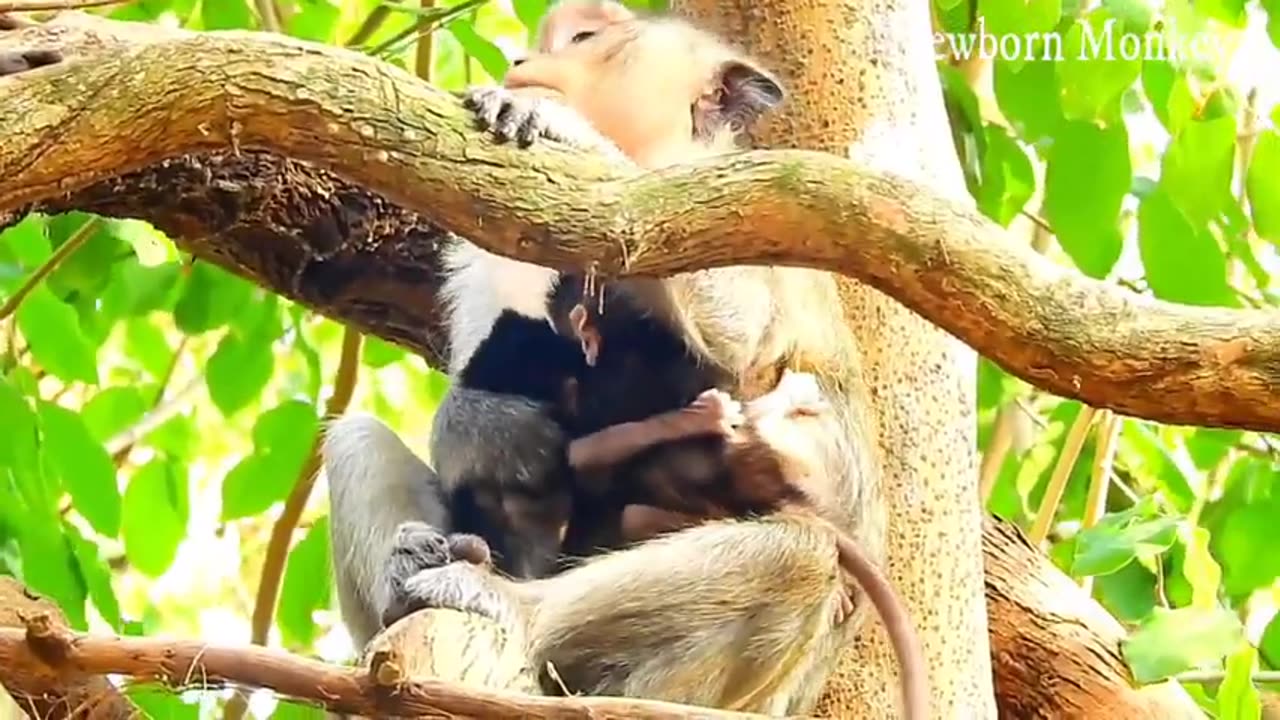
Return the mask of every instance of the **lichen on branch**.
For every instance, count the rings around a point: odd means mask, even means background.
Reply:
[[[550,143],[523,151],[481,139],[457,99],[381,62],[352,52],[252,32],[197,33],[169,30],[146,37],[123,24],[95,21],[112,40],[82,36],[82,58],[1,81],[0,126],[7,130],[0,152],[0,220],[35,209],[92,209],[107,185],[129,197],[130,183],[156,182],[156,169],[219,158],[224,171],[255,151],[272,155],[285,184],[269,199],[302,225],[281,224],[279,216],[261,212],[256,225],[238,214],[222,226],[164,207],[115,203],[110,214],[167,219],[161,226],[183,245],[204,241],[197,253],[362,330],[411,345],[438,363],[440,348],[433,292],[439,251],[451,231],[497,253],[556,267],[595,266],[605,274],[666,274],[730,264],[773,263],[820,268],[862,279],[947,330],[1012,373],[1048,391],[1127,414],[1168,423],[1280,430],[1280,317],[1271,312],[1178,306],[1146,298],[1060,268],[1013,240],[969,205],[951,201],[924,185],[820,152],[752,151],[648,173]],[[341,246],[328,252],[298,249],[317,231],[313,218],[338,216],[345,208],[305,206],[325,202],[322,192],[290,195],[289,178],[342,185],[354,205],[403,216],[389,227],[372,228],[358,247],[347,244],[340,223],[321,230]],[[75,33],[42,38],[37,28],[23,30],[21,40],[71,49]],[[398,306],[410,276],[424,278],[417,306]],[[334,284],[321,298],[304,280],[321,277]],[[404,230],[415,226],[425,243],[409,242]],[[392,294],[378,289],[383,279],[398,287]]]

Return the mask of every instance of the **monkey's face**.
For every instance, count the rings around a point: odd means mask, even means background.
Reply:
[[[508,88],[540,88],[552,90],[643,167],[657,167],[689,160],[711,135],[729,126],[744,127],[765,110],[778,104],[784,95],[775,81],[751,62],[726,49],[714,38],[682,22],[671,20],[632,20],[607,24],[594,31],[582,31],[567,45],[549,52],[536,53],[509,71],[505,83]]]
[[[564,0],[554,6],[546,15],[538,32],[537,50],[544,53],[556,51],[593,35],[609,24],[631,20],[637,17],[625,6],[618,2],[594,0],[577,1]]]

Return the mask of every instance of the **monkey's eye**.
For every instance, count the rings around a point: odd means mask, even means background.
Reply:
[[[595,36],[597,31],[583,31],[575,34],[571,39],[571,43],[577,44],[585,41]]]

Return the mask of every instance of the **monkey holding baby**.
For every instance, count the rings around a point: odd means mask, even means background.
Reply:
[[[834,278],[798,268],[732,267],[660,279],[624,278],[601,284],[602,299],[585,290],[585,278],[501,257],[460,240],[449,252],[444,297],[448,307],[452,385],[436,414],[430,446],[435,474],[379,422],[354,415],[329,426],[323,450],[332,503],[331,525],[342,612],[355,641],[364,644],[383,624],[421,607],[449,607],[483,614],[524,628],[534,668],[551,663],[570,692],[641,697],[777,715],[809,712],[864,613],[849,611],[853,591],[840,573],[849,569],[882,613],[902,667],[906,718],[924,718],[927,700],[924,665],[902,606],[875,568],[884,562],[884,521],[875,466],[849,440],[865,432],[848,384],[852,341],[844,330]],[[466,103],[496,136],[526,144],[544,137],[626,157],[644,168],[656,168],[733,150],[737,133],[782,100],[782,89],[758,65],[681,21],[638,18],[615,3],[564,3],[552,10],[540,36],[539,50],[510,70],[503,87],[468,90]],[[556,575],[565,556],[594,556]],[[759,395],[740,408],[729,393]]]

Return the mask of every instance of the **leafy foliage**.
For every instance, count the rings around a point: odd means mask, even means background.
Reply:
[[[1279,60],[1275,2],[1148,3],[1144,0],[1106,0],[1097,6],[1047,0],[933,0],[947,33],[1026,33],[1051,29],[1063,40],[1060,53],[1038,44],[1033,51],[952,53],[940,61],[948,103],[986,121],[964,123],[956,146],[963,166],[983,168],[969,183],[981,210],[995,221],[1028,233],[1035,248],[1088,275],[1177,303],[1232,307],[1275,306],[1276,244],[1280,228],[1280,141],[1275,128],[1280,87],[1264,70]],[[1279,562],[1269,539],[1280,519],[1276,485],[1280,448],[1273,436],[1211,429],[1173,428],[1132,419],[1098,421],[1072,471],[1047,542],[1051,557],[1067,573],[1088,580],[1094,596],[1133,630],[1124,652],[1138,680],[1149,683],[1190,670],[1221,671],[1221,683],[1190,687],[1193,694],[1214,717],[1259,717],[1259,694],[1250,673],[1280,669]],[[1071,403],[1044,396],[984,361],[979,378],[980,440],[989,452],[1000,453],[990,469],[988,508],[1030,529],[1067,428],[1078,416]],[[1007,159],[1009,137],[1026,157],[1039,184],[1031,194],[1004,174],[985,172],[993,146]],[[1103,478],[1101,516],[1089,517],[1086,495]],[[979,77],[983,66],[990,70],[991,86],[955,83],[954,76]],[[1100,442],[1114,432],[1115,457],[1099,457]],[[1011,450],[991,442],[998,432],[1017,435]],[[950,39],[943,50],[963,48],[964,40]]]
[[[33,215],[0,234],[0,306],[17,309],[0,322],[0,568],[56,600],[76,627],[244,639],[272,523],[310,466],[324,399],[333,383],[343,328],[214,266],[180,256],[166,237],[144,223],[71,213],[55,217]],[[1275,66],[1280,20],[1278,0],[1151,4],[1144,0],[933,0],[945,52],[966,56],[939,62],[959,158],[979,209],[1056,260],[1093,277],[1178,303],[1273,307],[1280,226],[1280,86],[1260,68]],[[1150,682],[1192,669],[1221,670],[1222,683],[1192,693],[1217,718],[1257,718],[1260,697],[1250,673],[1280,669],[1280,556],[1271,540],[1280,517],[1280,445],[1272,436],[1121,420],[1100,423],[1072,468],[1047,548],[1064,572],[1091,580],[1091,593],[1133,631],[1124,651],[1138,679]],[[441,2],[437,9],[367,0],[275,0],[283,33],[372,52],[451,90],[500,78],[552,0]],[[1041,395],[984,360],[979,373],[980,439],[990,452],[1000,416],[1012,417],[1016,442],[992,464],[988,508],[1029,528],[1080,405]],[[272,642],[335,659],[348,654],[331,593],[327,510],[317,494],[306,509],[287,555]],[[426,428],[448,381],[400,348],[370,337],[363,346],[356,404],[401,428]],[[196,29],[265,29],[258,1],[136,0],[105,11],[119,19],[173,23]],[[1172,40],[1197,34],[1228,50],[1243,37],[1262,38],[1234,55],[1124,53],[1123,35],[1154,32]],[[139,685],[129,695],[153,717],[209,717],[223,699],[208,692],[171,696]],[[256,714],[319,716],[312,707],[254,702]],[[1088,489],[1097,476],[1108,478],[1100,517],[1088,518]],[[1120,48],[1113,57],[1098,57],[1108,32]],[[1114,459],[1100,449],[1107,427],[1115,433]],[[1001,37],[1021,37],[1018,53],[1006,52]],[[431,62],[418,65],[420,44],[432,45]],[[984,52],[979,30],[991,36],[996,52]],[[1061,53],[1051,52],[1048,36],[1061,38]],[[660,0],[630,5],[662,10]],[[1229,72],[1231,59],[1252,72]]]

